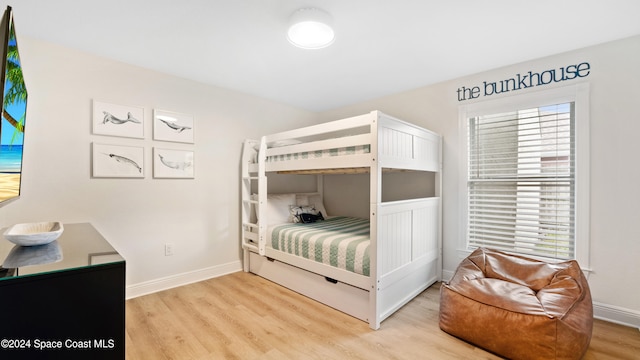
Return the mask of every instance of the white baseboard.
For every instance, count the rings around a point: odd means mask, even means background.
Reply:
[[[640,329],[640,312],[616,306],[597,302],[593,302],[594,313],[594,317],[602,320]]]
[[[126,291],[126,299],[129,299],[184,285],[217,277],[242,270],[242,265],[240,261],[236,261],[219,265],[190,272],[178,274],[145,282],[127,286]]]

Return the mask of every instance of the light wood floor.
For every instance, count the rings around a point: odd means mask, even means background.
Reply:
[[[268,281],[255,275],[241,272],[129,300],[126,303],[126,355],[128,360],[145,359],[332,359],[500,359],[493,355],[442,332],[438,326],[439,296],[439,284],[434,285],[382,323],[378,331],[370,330],[367,324]],[[591,345],[584,359],[640,359],[640,330],[596,320]]]

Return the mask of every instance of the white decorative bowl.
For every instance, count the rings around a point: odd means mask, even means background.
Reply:
[[[32,223],[16,224],[5,231],[4,236],[7,240],[17,245],[24,246],[34,246],[47,244],[57,239],[62,233],[64,229],[62,224],[59,222],[40,222],[38,223]]]

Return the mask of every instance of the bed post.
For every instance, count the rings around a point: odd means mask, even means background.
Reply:
[[[258,250],[260,255],[264,256],[266,252],[266,237],[268,220],[267,208],[267,192],[266,161],[267,157],[266,154],[267,146],[265,137],[263,136],[260,142],[260,149],[258,153],[258,203],[257,210],[259,215],[258,218]]]
[[[442,182],[443,160],[442,152],[443,146],[443,137],[439,135],[438,154],[438,169],[435,175],[435,192],[434,196],[440,199],[438,209],[438,232],[437,236],[438,246],[438,251],[437,270],[436,268],[437,276],[437,280],[442,282],[443,260],[443,252],[442,223]]]
[[[323,184],[324,179],[324,175],[320,174],[316,175],[316,191],[320,196],[324,204],[324,182]],[[328,214],[322,214],[326,216]]]
[[[371,329],[377,330],[380,326],[381,321],[379,316],[380,310],[380,304],[378,300],[380,282],[379,265],[377,260],[381,258],[378,245],[378,215],[380,210],[382,173],[379,167],[378,150],[378,129],[379,113],[376,111],[372,111],[370,128],[371,142],[370,155],[371,153],[370,178],[370,275],[369,304],[369,325]]]

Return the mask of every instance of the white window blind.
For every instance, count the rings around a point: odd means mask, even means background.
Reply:
[[[573,101],[555,105],[525,109],[516,111],[468,118],[468,210],[468,242],[471,247],[482,246],[529,255],[558,259],[571,259],[575,257],[575,114]]]

